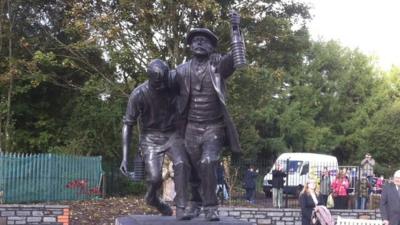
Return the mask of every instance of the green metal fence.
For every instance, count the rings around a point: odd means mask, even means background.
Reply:
[[[101,161],[102,157],[85,157],[64,155],[46,154],[40,154],[34,155],[10,153],[0,153],[0,191],[3,195],[2,200],[6,203],[13,203],[36,202],[47,201],[70,200],[78,200],[92,198],[100,194],[100,187],[102,174]]]

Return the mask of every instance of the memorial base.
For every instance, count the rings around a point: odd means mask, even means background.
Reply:
[[[243,221],[229,217],[220,217],[220,221],[206,221],[203,215],[199,217],[191,220],[179,221],[173,216],[166,216],[144,215],[130,215],[132,216],[127,216],[116,218],[115,225],[212,225],[251,225],[250,222]]]

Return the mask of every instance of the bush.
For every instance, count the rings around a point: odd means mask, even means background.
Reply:
[[[130,193],[128,194],[137,195],[144,195],[146,192],[147,188],[145,182],[130,182],[129,189],[130,189]]]

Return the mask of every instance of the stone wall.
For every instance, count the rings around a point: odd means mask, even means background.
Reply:
[[[0,205],[0,225],[32,224],[49,225],[70,225],[70,215],[69,206],[63,205],[28,205],[16,204],[14,205]]]
[[[287,209],[265,208],[250,208],[234,207],[230,208],[226,207],[220,207],[219,210],[220,216],[228,216],[247,221],[251,222],[255,225],[301,225],[300,209]],[[377,219],[381,219],[379,210],[330,210],[331,214],[335,219],[339,216],[349,218]]]
[[[70,225],[70,213],[69,206],[63,205],[0,205],[0,225],[32,224],[49,225]],[[301,225],[300,214],[300,209],[287,209],[265,208],[225,207],[219,207],[220,216],[228,216],[247,221],[252,223],[255,225]],[[348,218],[381,219],[379,210],[330,210],[335,219],[339,216]]]

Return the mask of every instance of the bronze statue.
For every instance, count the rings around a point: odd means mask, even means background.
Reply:
[[[123,145],[123,158],[120,169],[126,176],[128,173],[128,153],[130,149],[130,145],[132,133],[132,127],[139,121],[140,134],[139,145],[139,150],[144,158],[146,174],[146,179],[148,187],[145,199],[148,204],[157,208],[162,215],[171,216],[173,213],[170,207],[165,203],[161,201],[157,193],[162,185],[162,167],[165,154],[173,161],[174,178],[176,195],[175,199],[176,209],[176,218],[179,220],[186,220],[191,219],[186,210],[188,200],[187,193],[187,185],[190,166],[186,152],[182,135],[178,131],[176,127],[178,115],[176,112],[175,94],[167,89],[167,83],[169,71],[168,65],[162,60],[157,59],[150,62],[148,69],[148,80],[133,90],[129,98],[126,113],[123,119],[122,141]]]
[[[179,113],[186,119],[185,134],[185,145],[193,168],[191,177],[192,193],[190,201],[190,215],[199,215],[200,206],[204,209],[206,220],[213,221],[218,221],[219,217],[217,211],[218,202],[216,194],[217,181],[216,170],[223,146],[228,142],[231,152],[241,153],[237,131],[227,110],[225,102],[225,79],[232,75],[236,67],[242,67],[245,63],[244,52],[244,43],[239,44],[235,41],[242,40],[238,26],[241,18],[234,11],[231,15],[231,21],[233,29],[232,36],[232,51],[223,56],[214,52],[217,46],[218,40],[217,36],[209,30],[204,28],[195,28],[188,33],[185,44],[189,45],[193,58],[177,67],[176,70],[170,73],[169,82],[171,90],[177,91],[178,109]]]
[[[232,31],[231,52],[223,56],[215,52],[218,42],[217,36],[209,30],[204,28],[196,28],[187,33],[186,42],[193,55],[192,59],[180,65],[174,70],[169,72],[168,66],[162,60],[155,60],[150,63],[148,69],[149,80],[135,89],[130,96],[124,122],[122,134],[123,140],[123,158],[120,168],[123,173],[127,175],[127,158],[132,132],[132,127],[139,119],[140,133],[139,151],[143,152],[147,176],[148,190],[145,198],[147,203],[155,207],[164,215],[172,215],[172,209],[158,198],[157,193],[162,184],[161,171],[164,155],[168,154],[173,162],[175,187],[176,193],[175,201],[177,208],[176,215],[178,220],[186,220],[199,215],[201,207],[204,209],[206,220],[213,221],[219,221],[217,210],[218,202],[216,194],[217,181],[216,170],[223,146],[228,145],[231,151],[237,153],[241,152],[237,131],[227,110],[225,100],[225,79],[232,75],[236,68],[246,65],[244,43],[239,29],[240,17],[236,12],[232,12],[231,17]],[[187,208],[188,200],[187,195],[189,172],[190,176],[191,195],[190,207]]]

